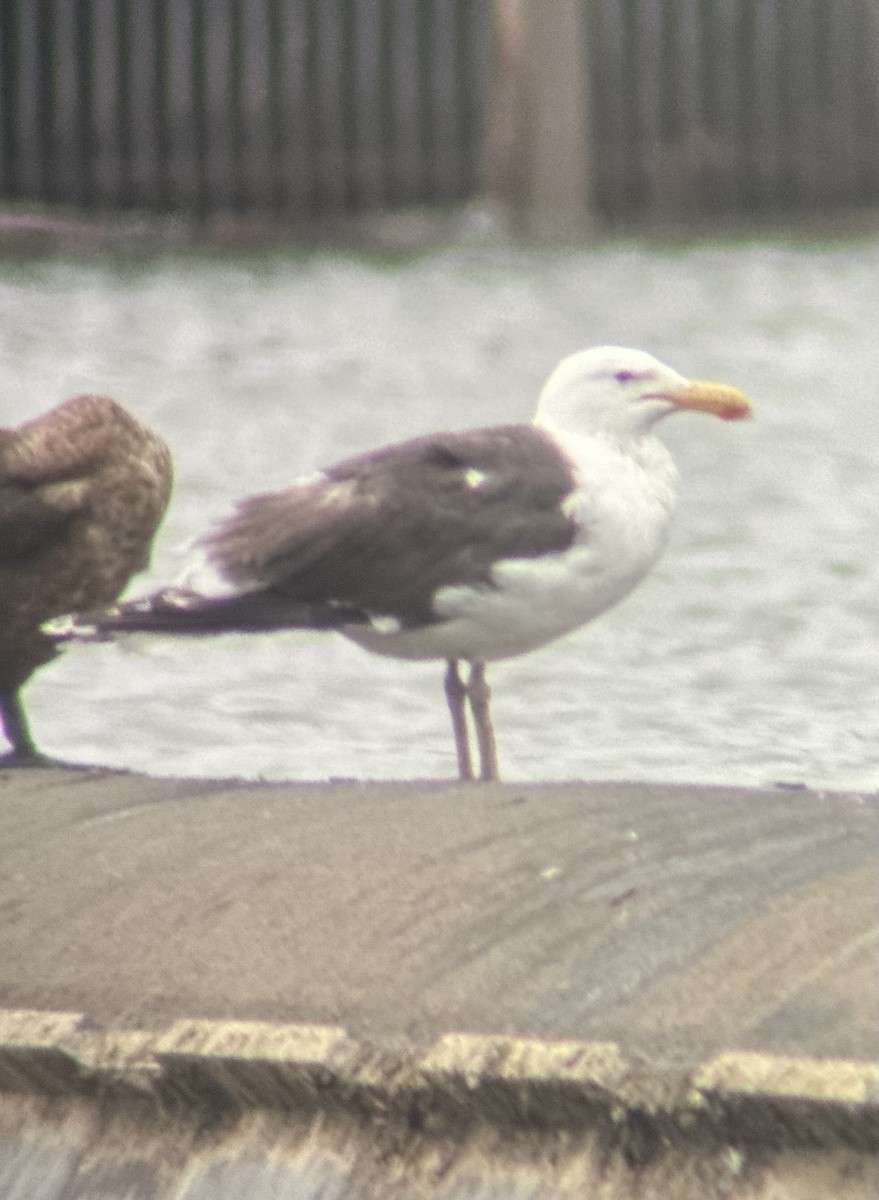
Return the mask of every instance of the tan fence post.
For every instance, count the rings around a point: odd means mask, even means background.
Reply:
[[[583,236],[590,230],[590,169],[587,58],[582,0],[494,0],[495,57],[486,124],[484,180],[487,194],[507,207],[521,233],[544,240],[569,240]]]

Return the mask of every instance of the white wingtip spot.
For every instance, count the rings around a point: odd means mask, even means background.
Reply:
[[[70,613],[47,620],[41,624],[41,631],[51,637],[60,640],[80,638],[87,638],[97,633],[97,627],[93,624],[86,624]]]
[[[394,635],[400,633],[402,629],[402,624],[398,618],[391,616],[379,615],[370,617],[370,626],[377,632],[386,635]]]
[[[579,515],[579,511],[582,501],[580,494],[576,488],[564,498],[560,505],[560,509],[564,516],[570,519],[576,519]]]
[[[314,498],[315,502],[323,507],[337,506],[343,508],[352,502],[357,492],[357,484],[352,480],[344,480],[337,482],[325,483],[317,492]]]

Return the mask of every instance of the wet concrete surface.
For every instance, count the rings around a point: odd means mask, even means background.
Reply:
[[[877,797],[789,790],[605,784],[469,786],[437,783],[255,785],[154,779],[105,771],[45,771],[0,773],[0,1195],[18,1200],[213,1200],[488,1198],[636,1197],[865,1200],[875,1194],[879,1096],[877,996]]]
[[[689,1065],[726,1049],[872,1060],[877,1046],[877,803],[864,795],[618,784],[492,785],[351,783],[264,785],[166,780],[99,772],[37,771],[0,777],[3,846],[0,857],[0,1005],[11,1008],[74,1009],[109,1027],[155,1027],[181,1016],[342,1024],[352,1035],[426,1043],[448,1031],[616,1041],[627,1052]]]

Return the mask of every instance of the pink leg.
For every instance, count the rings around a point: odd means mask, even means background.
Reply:
[[[460,677],[457,660],[451,659],[447,661],[447,669],[445,677],[445,691],[451,717],[460,779],[464,781],[472,781],[474,777],[470,749],[465,707],[465,702],[468,695],[468,688]]]
[[[480,780],[485,781],[495,781],[499,779],[497,745],[491,717],[490,706],[491,691],[487,682],[485,663],[473,662],[466,691],[472,711],[480,759]]]

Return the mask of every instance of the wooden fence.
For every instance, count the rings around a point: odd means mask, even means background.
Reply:
[[[302,214],[461,199],[477,190],[480,111],[489,66],[489,12],[483,0],[0,0],[0,98],[0,193],[6,197],[70,202],[87,207],[131,207],[192,212],[261,211]]]
[[[870,203],[879,200],[879,4],[874,0],[595,0],[587,5],[587,30],[592,78],[594,197],[601,212],[623,217],[634,212],[784,209]]]
[[[294,217],[465,199],[489,183],[515,208],[524,193],[539,197],[574,188],[573,207],[613,220],[661,212],[747,211],[873,203],[879,198],[879,0],[0,0],[0,198],[100,209],[136,208],[193,215],[260,212]],[[557,135],[565,96],[584,96],[582,118],[568,119],[582,144],[575,159],[563,135],[536,157],[515,127],[532,123],[544,91],[544,125]],[[563,5],[582,36],[542,39],[551,54],[529,58],[526,27],[557,19]],[[509,128],[509,136],[484,139],[486,109]],[[544,173],[548,187],[522,188],[531,170]],[[531,61],[527,87],[516,86],[516,69]]]

